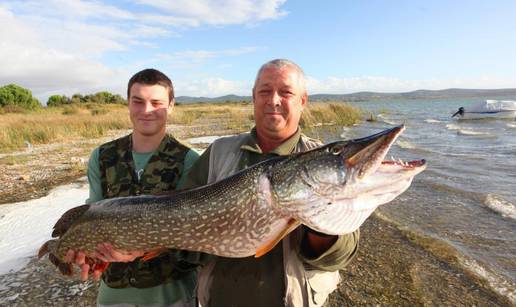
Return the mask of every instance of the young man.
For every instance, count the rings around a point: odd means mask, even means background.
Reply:
[[[154,69],[146,69],[135,74],[129,81],[127,92],[130,119],[133,125],[133,130],[131,134],[102,145],[94,150],[88,163],[88,177],[90,188],[89,203],[107,198],[145,194],[156,194],[177,189],[182,185],[185,175],[198,156],[196,152],[166,133],[167,116],[172,112],[174,104],[174,92],[172,83],[166,75]],[[189,264],[187,260],[195,263],[195,259],[186,259],[198,254],[172,250],[154,259],[143,262],[136,257],[142,256],[142,252],[113,250],[109,243],[98,245],[96,257],[111,264],[103,274],[97,299],[98,306],[194,306],[196,301],[194,292],[196,281],[195,265]],[[83,279],[87,279],[89,266],[84,263],[84,253],[78,252],[76,256],[73,250],[68,253],[69,261],[73,260],[81,266]],[[96,271],[93,275],[98,279],[100,272]]]
[[[201,306],[322,306],[331,292],[336,288],[340,280],[338,271],[348,263],[358,250],[359,230],[343,236],[330,236],[315,232],[304,226],[300,226],[267,254],[259,258],[232,258],[216,257],[201,269],[198,281],[198,298]],[[289,60],[273,60],[263,65],[258,72],[253,90],[255,128],[248,133],[216,140],[201,156],[193,166],[185,184],[186,187],[200,186],[220,180],[238,171],[269,158],[308,150],[321,145],[319,141],[308,138],[300,132],[299,123],[303,109],[306,105],[308,99],[303,71],[299,66]]]

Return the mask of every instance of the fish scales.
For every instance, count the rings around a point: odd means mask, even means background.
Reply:
[[[171,248],[203,252],[228,257],[245,257],[253,255],[261,255],[269,250],[286,235],[301,223],[323,233],[339,235],[355,231],[378,205],[389,202],[408,188],[414,176],[426,168],[425,160],[417,160],[409,162],[383,161],[387,151],[405,127],[400,126],[361,139],[334,142],[307,152],[271,159],[255,165],[223,180],[203,187],[166,195],[124,197],[107,199],[95,203],[74,208],[65,213],[54,227],[53,239],[44,244],[40,249],[39,256],[50,253],[50,259],[65,273],[71,265],[64,263],[64,257],[69,249],[84,251],[88,257],[100,242],[110,242],[115,248],[123,250],[140,250],[148,252],[166,248]]]

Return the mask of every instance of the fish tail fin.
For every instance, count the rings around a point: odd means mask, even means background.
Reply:
[[[70,209],[64,213],[56,223],[53,228],[52,237],[58,237],[63,235],[78,218],[84,214],[88,210],[90,206],[89,204],[86,204]]]
[[[38,252],[38,258],[41,259],[44,255],[48,254],[48,257],[51,263],[55,265],[63,275],[68,275],[68,276],[73,274],[73,271],[72,264],[63,262],[54,254],[57,243],[57,240],[50,240],[46,242],[45,242],[40,248]]]
[[[54,254],[50,253],[49,255],[49,259],[59,270],[63,275],[70,276],[73,274],[73,267],[71,263],[66,263],[62,261],[56,256]]]
[[[57,242],[57,240],[48,240],[50,241],[46,241],[40,248],[38,252],[38,259],[42,258],[42,257],[48,253],[52,254],[53,253],[54,253]]]

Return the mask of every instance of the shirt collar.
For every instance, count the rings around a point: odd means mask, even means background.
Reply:
[[[283,155],[287,155],[291,154],[294,150],[296,146],[299,141],[301,134],[300,128],[298,128],[296,132],[288,139],[280,145],[274,149],[267,154]],[[258,145],[256,129],[255,126],[251,131],[249,137],[246,141],[240,148],[244,150],[260,154],[264,154],[262,150]]]

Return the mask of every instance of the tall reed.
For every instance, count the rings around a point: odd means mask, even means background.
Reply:
[[[131,127],[128,115],[127,107],[119,106],[104,106],[99,108],[109,109],[109,112],[101,112],[93,114],[88,109],[77,107],[55,108],[47,108],[40,110],[23,114],[15,113],[0,114],[0,151],[2,152],[20,149],[31,144],[43,144],[55,142],[63,142],[67,140],[79,138],[94,138],[104,136],[108,131],[116,129],[126,129]]]

